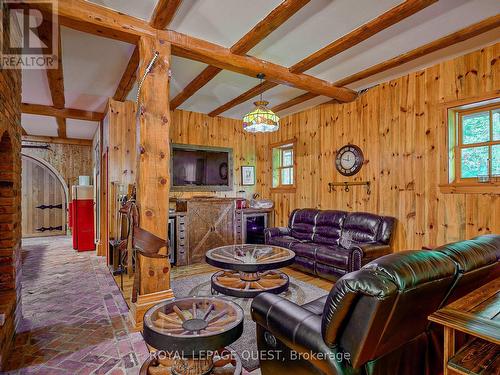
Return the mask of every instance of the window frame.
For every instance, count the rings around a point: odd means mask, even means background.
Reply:
[[[480,185],[484,184],[478,182],[478,177],[468,177],[466,178],[462,177],[462,158],[461,153],[463,149],[468,149],[478,147],[488,147],[488,175],[491,180],[492,176],[492,149],[494,145],[500,145],[500,140],[493,140],[493,111],[498,110],[500,111],[500,103],[494,103],[492,104],[484,105],[468,109],[456,109],[457,123],[457,139],[454,152],[455,154],[455,171],[456,177],[455,179],[456,183],[465,183],[470,184],[470,182],[476,182]],[[473,114],[483,112],[489,112],[489,141],[476,143],[466,144],[463,143],[463,117]]]
[[[296,175],[297,167],[297,147],[296,149],[297,142],[295,138],[292,139],[275,143],[269,145],[270,158],[271,164],[271,192],[291,192],[295,191],[296,187],[297,173]],[[293,176],[293,183],[288,185],[282,184],[282,170],[291,168]],[[287,150],[292,150],[292,164],[289,166],[282,166],[283,155],[283,151]],[[280,165],[275,169],[273,163],[273,151],[276,149],[280,149]],[[278,175],[279,181],[278,186],[274,187],[273,184],[273,177],[275,170],[278,170]]]
[[[493,131],[493,118],[491,114],[495,109],[500,109],[500,97],[498,92],[494,91],[484,95],[472,98],[458,100],[440,104],[443,111],[442,123],[444,124],[440,133],[446,141],[446,146],[442,148],[441,160],[440,165],[446,173],[442,175],[441,182],[439,186],[441,193],[462,194],[500,194],[500,178],[491,176],[492,162],[489,163],[489,169],[490,177],[488,182],[479,182],[477,177],[469,178],[461,178],[461,149],[484,146],[489,146],[489,159],[492,159],[492,146],[500,143],[500,141],[493,141],[492,133]],[[483,111],[490,111],[490,140],[491,141],[464,145],[462,141],[462,116]]]

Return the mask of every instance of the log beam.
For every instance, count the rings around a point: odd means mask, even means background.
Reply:
[[[446,36],[410,51],[397,56],[335,82],[336,85],[345,86],[397,67],[421,57],[464,41],[489,31],[500,27],[500,15],[495,15]],[[274,107],[273,110],[278,112],[306,101],[318,96],[310,93],[307,96],[304,94]]]
[[[250,56],[244,55],[237,55],[233,53],[229,49],[213,43],[170,30],[167,30],[159,36],[166,42],[170,42],[174,55],[210,64],[217,67],[253,77],[256,77],[259,73],[263,73],[269,81],[280,84],[286,85],[318,94],[328,96],[336,99],[342,102],[346,102],[354,100],[358,94],[349,89],[335,86],[329,82],[304,74],[296,74],[292,73],[286,67]]]
[[[280,26],[307,4],[311,0],[285,0],[279,6],[274,9],[254,27],[230,48],[231,52],[237,54],[242,54],[246,53]],[[222,69],[212,66],[208,66],[181,91],[171,102],[171,110],[174,110],[205,85],[217,75]]]
[[[139,64],[139,54],[138,47],[136,46],[132,55],[123,74],[115,93],[113,97],[114,100],[123,101],[127,96],[131,90],[136,80],[136,75]],[[169,25],[182,2],[182,0],[159,0],[156,6],[150,21],[151,26],[157,29],[164,29]]]
[[[429,6],[438,1],[436,0],[408,0],[391,9],[370,21],[336,40],[290,67],[291,73],[302,73],[321,63],[358,44],[376,34]],[[269,81],[267,84],[253,87],[246,92],[210,112],[209,116],[216,116],[278,85]],[[308,96],[312,95],[308,92]],[[291,99],[296,100],[297,98]]]
[[[85,139],[69,138],[64,138],[45,136],[22,135],[22,141],[35,142],[45,143],[62,144],[68,144],[79,145],[92,146],[92,140]]]
[[[160,53],[153,67],[144,81],[139,94],[139,117],[137,127],[137,138],[138,152],[136,185],[137,189],[137,200],[140,218],[139,223],[141,228],[163,239],[168,240],[169,195],[170,185],[170,138],[169,134],[170,122],[169,95],[170,43],[143,36],[138,45],[140,59],[139,74],[142,77],[155,52]],[[130,314],[133,325],[137,326],[142,322],[145,310],[152,303],[158,303],[165,299],[174,297],[170,288],[170,262],[165,262],[162,271],[162,287],[167,290],[159,290],[155,278],[159,275],[141,272],[139,283],[141,291],[148,290],[147,294],[139,294],[137,300],[131,305]],[[148,305],[140,302],[143,298],[150,300]],[[152,258],[140,258],[146,261]],[[151,263],[149,268],[154,267]]]
[[[104,116],[103,113],[81,110],[77,109],[69,108],[60,109],[53,106],[49,106],[36,104],[22,103],[21,108],[22,113],[38,115],[51,116],[64,119],[68,118],[82,120],[91,121],[95,121],[97,122],[102,120]]]
[[[196,38],[170,30],[157,30],[147,23],[136,18],[116,12],[83,0],[59,0],[57,10],[61,24],[68,27],[103,36],[124,40],[124,33],[135,41],[140,37],[147,37],[158,38],[162,41],[171,44],[173,53],[178,56],[195,60],[242,74],[254,77],[259,73],[263,73],[269,81],[294,87],[334,98],[340,101],[350,101],[356,99],[356,93],[349,89],[336,87],[330,83],[305,74],[293,74],[285,67],[253,57],[236,55],[227,48]],[[37,8],[47,11],[42,3]]]

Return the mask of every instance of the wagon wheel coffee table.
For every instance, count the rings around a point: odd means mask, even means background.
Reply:
[[[236,353],[225,348],[241,336],[243,329],[243,320],[244,314],[242,308],[235,303],[221,298],[213,297],[188,297],[165,302],[155,305],[144,314],[144,338],[147,344],[159,351],[145,362],[141,369],[140,375],[230,375],[240,375],[242,370],[241,360]]]
[[[212,290],[227,295],[243,298],[252,298],[263,292],[269,292],[278,294],[288,289],[289,281],[289,277],[278,269],[293,264],[295,256],[294,252],[288,249],[276,246],[268,245],[241,244],[218,247],[210,250],[206,253],[206,262],[211,265],[224,269],[217,272],[212,276],[211,281]]]

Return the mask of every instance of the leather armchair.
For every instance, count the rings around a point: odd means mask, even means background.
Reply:
[[[261,370],[263,375],[271,375],[292,372],[296,375],[315,374],[412,375],[442,373],[442,355],[435,345],[439,338],[439,332],[433,332],[427,317],[443,305],[453,295],[462,296],[468,288],[469,282],[477,286],[478,277],[466,278],[460,269],[470,272],[480,272],[484,284],[500,272],[498,255],[500,251],[500,236],[482,236],[475,239],[445,246],[448,250],[438,249],[433,251],[421,250],[399,252],[378,258],[364,266],[359,270],[348,274],[339,279],[328,295],[302,306],[297,305],[279,296],[263,293],[252,301],[252,318],[257,324],[257,341],[260,353],[274,352],[274,357],[261,356]]]

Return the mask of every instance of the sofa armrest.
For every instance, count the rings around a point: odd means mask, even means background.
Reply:
[[[290,235],[291,232],[289,227],[273,227],[271,228],[266,228],[264,231],[265,238],[267,244],[268,239],[275,237]]]
[[[351,267],[350,271],[354,271],[360,269],[362,266],[375,259],[388,254],[391,253],[391,249],[390,245],[376,242],[372,243],[352,243],[348,249],[351,250]]]
[[[329,374],[345,374],[345,363],[341,360],[337,360],[338,347],[328,347],[323,338],[321,327],[322,321],[322,317],[309,311],[302,307],[278,295],[267,293],[263,293],[254,298],[251,307],[251,312],[252,318],[255,322],[282,342],[288,347],[298,352],[302,352],[320,354],[319,356],[324,362],[320,367],[324,369],[327,368]]]

